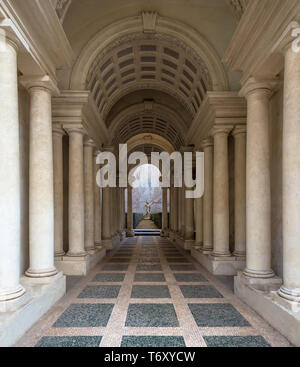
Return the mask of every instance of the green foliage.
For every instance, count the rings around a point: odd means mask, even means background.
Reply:
[[[156,225],[160,230],[162,227],[162,213],[151,213],[151,219]]]
[[[133,213],[133,229],[136,229],[141,221],[142,221],[144,217],[144,213]]]

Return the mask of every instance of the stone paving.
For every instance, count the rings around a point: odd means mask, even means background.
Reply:
[[[186,252],[178,248],[166,239],[158,237],[136,237],[128,239],[118,248],[112,252],[85,277],[79,277],[68,281],[70,288],[66,296],[57,303],[38,323],[34,325],[16,345],[30,347],[133,347],[249,347],[269,347],[290,346],[285,338],[273,329],[247,306],[234,296],[231,289],[203,268]]]

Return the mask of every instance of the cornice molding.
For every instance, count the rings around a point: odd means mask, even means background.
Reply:
[[[247,106],[246,99],[239,96],[237,92],[207,92],[203,103],[188,132],[187,140],[186,141],[195,145],[196,147],[201,146],[201,142],[210,135],[210,132],[213,127],[219,125],[227,126],[242,125],[246,124],[247,120]]]
[[[277,53],[275,46],[289,24],[300,15],[300,4],[299,0],[290,0],[286,1],[278,0],[251,0],[248,5],[242,18],[228,47],[225,55],[223,61],[231,71],[238,71],[243,72],[243,81],[248,79],[251,76],[258,76],[267,78],[271,78],[277,75],[283,69],[283,59],[281,54]]]
[[[65,91],[61,91],[60,97],[54,97],[52,100],[52,118],[54,123],[57,122],[70,125],[73,124],[81,124],[86,130],[88,134],[95,142],[97,146],[101,146],[107,139],[108,133],[105,125],[103,121],[99,120],[99,117],[93,104],[94,103],[89,91],[74,91],[69,90]]]
[[[32,59],[31,61],[29,74],[37,74],[38,72],[50,75],[54,80],[56,77],[56,69],[66,65],[71,66],[73,62],[73,52],[65,33],[50,0],[43,0],[21,1],[3,0],[0,4],[0,9],[11,22],[18,33],[22,43],[28,45],[26,48]],[[24,62],[24,75],[27,71],[29,62],[28,55]],[[19,63],[22,70],[22,53],[19,57]]]

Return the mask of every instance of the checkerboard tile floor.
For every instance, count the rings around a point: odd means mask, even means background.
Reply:
[[[166,239],[155,237],[138,237],[128,239],[118,248],[112,252],[85,277],[68,278],[68,294],[62,299],[37,323],[25,335],[15,346],[60,347],[207,347],[266,347],[289,346],[288,342],[247,306],[235,297],[231,290],[223,283],[204,269],[185,251],[180,249]]]

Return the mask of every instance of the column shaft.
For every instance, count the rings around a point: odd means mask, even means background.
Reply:
[[[97,247],[101,247],[101,212],[102,208],[101,207],[101,188],[97,185],[96,178],[98,167],[96,163],[96,158],[99,153],[99,151],[95,151],[94,156],[94,181],[95,179],[94,192],[94,238],[95,246]]]
[[[102,215],[102,239],[106,241],[111,239],[111,215],[110,211],[112,203],[111,200],[111,188],[107,187],[104,187],[102,191],[102,196],[103,194],[102,201],[103,208]]]
[[[84,145],[84,167],[85,203],[85,250],[92,250],[95,248],[94,235],[95,237],[94,228],[95,223],[94,220],[95,209],[94,206],[94,187],[96,179],[94,176],[94,165],[93,158],[94,144],[91,140],[87,140]]]
[[[185,190],[183,186],[180,190],[181,200],[181,208],[180,206],[181,214],[181,237],[184,238],[185,234]]]
[[[68,256],[82,256],[86,255],[84,243],[84,216],[84,174],[83,151],[83,138],[84,132],[81,128],[75,129],[68,129],[69,135],[69,249]]]
[[[29,228],[30,266],[26,273],[28,277],[38,278],[51,276],[58,273],[54,266],[54,192],[53,169],[52,117],[51,102],[51,91],[44,87],[35,86],[29,88],[31,100],[30,107],[30,136],[29,181]]]
[[[189,199],[185,198],[184,206],[185,210],[185,232],[184,239],[188,241],[193,240],[194,240],[194,199]]]
[[[195,220],[196,228],[196,244],[202,246],[203,244],[203,199],[202,197],[200,198],[195,199],[196,207],[196,216]]]
[[[202,144],[204,152],[204,186],[203,209],[203,251],[212,251],[213,247],[213,143],[210,138],[204,140]]]
[[[213,235],[214,243],[213,255],[223,257],[230,256],[229,243],[229,178],[228,155],[228,134],[231,128],[228,129],[224,127],[217,127],[213,133],[214,135],[214,169],[213,188],[214,186],[213,195]]]
[[[233,132],[235,145],[235,158],[234,169],[235,181],[234,185],[235,189],[234,199],[235,211],[234,221],[235,241],[235,246],[234,255],[238,257],[245,257],[246,253],[246,127],[236,127]]]
[[[127,193],[127,236],[133,236],[133,220],[132,203],[132,187],[130,186],[128,186]]]
[[[2,130],[0,136],[0,211],[1,215],[0,228],[1,239],[0,244],[1,255],[0,258],[0,302],[18,298],[24,294],[25,290],[19,283],[20,271],[20,192],[21,185],[20,182],[19,125],[18,102],[17,61],[17,47],[7,39],[5,37],[5,32],[0,28],[0,101],[0,112],[1,126]]]
[[[60,126],[54,125],[53,128],[53,156],[54,178],[54,242],[55,256],[63,256],[65,253],[63,247],[63,135],[65,135],[64,130]]]
[[[162,188],[162,228],[163,232],[167,231],[168,225],[168,209],[167,192],[167,188]]]
[[[283,143],[283,285],[280,290],[279,294],[286,299],[300,302],[300,189],[300,147],[299,143],[300,135],[300,53],[295,52],[290,45],[286,50],[285,57],[284,102]]]
[[[173,217],[173,231],[176,233],[178,229],[178,195],[177,193],[178,189],[174,187],[173,190],[173,203],[172,207]]]
[[[248,105],[247,140],[247,151],[246,155],[247,159],[246,180],[246,264],[245,275],[250,277],[261,278],[269,278],[274,276],[271,266],[271,201],[270,178],[269,130],[269,100],[271,95],[271,91],[268,86],[255,83],[250,83],[247,95]]]

